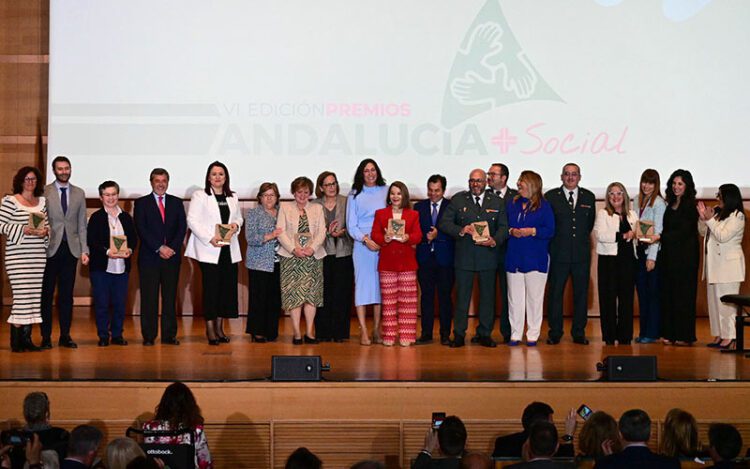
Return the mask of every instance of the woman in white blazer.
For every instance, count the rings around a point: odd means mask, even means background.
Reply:
[[[607,186],[605,208],[598,210],[594,228],[594,234],[597,242],[596,249],[598,256],[598,288],[602,336],[607,345],[614,345],[616,340],[619,345],[630,345],[633,335],[633,305],[636,262],[636,225],[638,218],[636,213],[630,209],[630,200],[625,188],[620,182],[614,182]]]
[[[739,293],[740,285],[745,280],[745,262],[742,245],[745,223],[744,210],[741,193],[735,184],[723,184],[717,194],[718,204],[713,209],[707,208],[703,202],[699,202],[697,206],[699,217],[699,231],[704,238],[704,251],[705,255],[702,276],[707,282],[707,298],[711,331],[715,339],[707,346],[726,349],[734,349],[736,336],[735,323],[736,307],[722,303],[719,299],[724,295]]]
[[[323,260],[326,255],[324,244],[326,235],[326,223],[322,205],[310,203],[309,199],[313,190],[313,183],[308,177],[297,177],[291,184],[291,191],[295,201],[281,204],[277,220],[277,227],[282,229],[278,239],[280,245],[279,254],[281,258],[281,285],[282,307],[291,314],[293,322],[293,345],[305,343],[314,344],[319,343],[314,334],[314,321],[317,308],[323,305]],[[305,312],[306,332],[303,340],[300,328],[301,312]]]
[[[202,272],[203,308],[206,321],[206,333],[209,345],[217,345],[221,342],[230,342],[223,330],[223,318],[238,318],[238,300],[237,296],[238,274],[237,264],[242,260],[238,237],[243,220],[238,199],[231,190],[228,170],[223,163],[216,161],[209,165],[206,173],[204,190],[193,192],[186,220],[191,231],[184,256],[194,259],[198,262]],[[217,231],[217,224],[230,224],[231,237],[228,245],[221,243]]]

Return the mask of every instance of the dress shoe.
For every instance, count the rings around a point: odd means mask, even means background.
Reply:
[[[220,345],[220,343],[219,339],[209,339],[211,338],[207,339],[208,345],[212,346],[216,346]]]
[[[560,342],[560,338],[556,338],[548,337],[546,340],[546,344],[551,345],[558,345]]]
[[[129,344],[128,343],[121,335],[120,337],[116,337],[112,338],[111,343],[115,345],[121,346],[125,346]]]
[[[424,345],[432,343],[433,339],[431,336],[420,336],[420,338],[415,341],[414,344],[417,345]]]
[[[303,340],[305,344],[318,344],[319,342],[320,341],[316,338],[312,337],[312,338],[308,336],[305,333]]]
[[[74,342],[70,336],[61,336],[58,342],[58,345],[67,348],[74,349],[78,348],[77,344]]]
[[[471,338],[470,343],[475,344],[479,344],[481,339],[482,338],[478,335],[475,335]]]
[[[251,335],[251,342],[262,343],[266,343],[267,341],[266,337],[261,336]]]
[[[293,345],[302,345],[303,343],[303,339],[301,338],[293,338]]]
[[[161,342],[162,344],[169,345],[180,345],[180,341],[177,339],[173,337],[172,338],[162,339]]]
[[[575,344],[583,345],[587,345],[589,344],[589,340],[584,337],[575,337],[574,336],[573,341]]]
[[[719,345],[719,348],[723,350],[736,350],[736,340],[734,339],[733,338],[730,342],[724,345]]]
[[[230,341],[230,336],[220,335],[217,340],[218,340],[222,343],[229,343]]]
[[[465,345],[465,341],[464,337],[457,337],[452,341],[450,343],[450,348],[457,348],[464,347]]]
[[[100,347],[104,347],[109,346],[109,342],[110,343],[108,338],[100,338],[97,345]]]
[[[154,346],[155,344],[154,340],[152,339],[144,339],[143,342],[143,346]]]
[[[41,343],[40,344],[40,348],[43,349],[52,349],[52,343],[50,338],[43,338]]]
[[[527,347],[536,347],[537,345],[537,341],[527,341],[526,343]]]
[[[441,336],[440,343],[441,345],[446,346],[450,346],[451,341],[450,340],[449,336],[445,335],[447,336]]]
[[[488,337],[481,337],[480,340],[480,345],[484,347],[493,348],[497,347],[497,344],[492,338]]]
[[[519,340],[509,340],[511,341],[507,342],[507,345],[513,347],[521,345]]]

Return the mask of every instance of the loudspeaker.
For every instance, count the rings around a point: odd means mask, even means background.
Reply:
[[[321,381],[321,356],[272,356],[272,381]]]
[[[604,379],[608,381],[657,381],[657,365],[656,356],[609,356],[604,359]]]

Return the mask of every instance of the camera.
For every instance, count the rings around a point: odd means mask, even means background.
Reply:
[[[0,441],[3,446],[11,446],[20,447],[25,446],[28,441],[33,437],[33,433],[20,429],[13,429],[0,432]]]

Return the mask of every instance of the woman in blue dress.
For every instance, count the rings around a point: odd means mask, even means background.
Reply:
[[[370,238],[375,211],[386,206],[387,188],[379,167],[373,159],[367,158],[360,163],[355,174],[351,192],[348,197],[346,222],[350,235],[354,240],[353,258],[355,274],[355,304],[360,330],[360,344],[365,345],[371,345],[366,323],[366,305],[373,305],[373,339],[376,343],[380,343],[380,328],[381,304],[379,277],[377,267],[378,263],[380,246]]]

